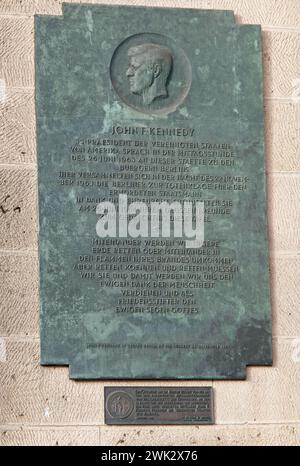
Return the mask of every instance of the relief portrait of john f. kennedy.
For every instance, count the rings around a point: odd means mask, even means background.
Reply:
[[[173,59],[171,51],[168,47],[150,43],[144,44],[132,47],[128,49],[129,65],[126,74],[129,80],[129,84],[130,92],[141,97],[142,101],[145,106],[149,106],[154,101],[159,98],[166,98],[168,94],[167,86],[173,64]]]

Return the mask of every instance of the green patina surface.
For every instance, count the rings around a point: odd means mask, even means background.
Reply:
[[[272,364],[265,178],[261,33],[259,26],[234,24],[233,12],[64,4],[64,17],[35,16],[36,100],[39,208],[40,287],[41,313],[41,364],[66,364],[70,366],[70,377],[79,379],[124,378],[226,379],[245,378],[246,365]],[[97,239],[95,205],[101,200],[115,200],[117,193],[128,193],[128,200],[204,201],[207,210],[226,201],[230,207],[227,213],[206,212],[205,245],[200,250],[189,252],[178,242],[166,247],[158,237],[149,247],[149,238],[136,238],[136,250],[123,239],[122,249],[114,251],[115,243],[108,239],[101,252],[92,251]],[[155,99],[150,105],[142,102],[139,96],[130,92],[126,71],[129,47],[149,43],[167,46],[173,57],[173,66],[166,85],[169,96]],[[119,143],[143,141],[152,147],[153,142],[226,145],[233,156],[204,155],[198,151],[182,154],[177,149],[164,155],[161,148],[157,163],[150,163],[152,155],[128,155],[128,162],[118,155],[90,152],[97,147],[92,141],[113,140]],[[116,312],[117,308],[128,309],[129,305],[120,303],[127,292],[135,296],[144,289],[165,299],[170,292],[178,312],[166,312],[169,305],[159,305],[159,312],[149,312],[150,298],[142,299],[141,312]],[[184,128],[192,131],[192,136],[160,136],[153,133],[112,135],[112,127],[157,129]],[[157,269],[146,278],[132,276],[125,267],[128,263],[137,276],[139,265],[147,260]],[[141,184],[113,186],[113,174],[122,174],[122,181],[137,174],[148,174],[150,178],[135,178]],[[103,279],[96,274],[106,272],[96,267],[105,264],[116,264],[116,270]],[[162,259],[180,257],[170,262],[175,269],[164,272]],[[188,266],[203,267],[192,278]],[[181,308],[195,308],[197,313],[179,312]],[[187,183],[183,188],[169,183]],[[102,175],[112,176],[105,184]],[[115,279],[112,273],[123,275]],[[210,263],[202,258],[214,259]]]

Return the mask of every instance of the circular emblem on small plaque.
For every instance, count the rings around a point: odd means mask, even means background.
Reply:
[[[191,85],[192,75],[190,62],[182,48],[172,39],[156,33],[142,33],[128,37],[116,49],[112,57],[110,67],[110,75],[113,88],[122,101],[134,109],[147,114],[167,114],[176,110],[186,97]]]
[[[134,406],[134,402],[132,398],[127,392],[117,391],[110,394],[107,400],[106,406],[107,410],[111,417],[116,418],[123,419],[128,417],[132,413]]]

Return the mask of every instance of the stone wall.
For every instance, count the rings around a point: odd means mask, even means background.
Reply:
[[[36,211],[36,164],[34,98],[34,46],[33,17],[35,13],[60,15],[61,11],[61,0],[0,0],[0,352],[0,445],[132,445],[243,445],[300,444],[300,173],[300,0],[106,0],[104,3],[117,4],[224,9],[234,9],[238,23],[257,23],[262,25],[264,49],[266,136],[267,152],[269,237],[270,243],[273,322],[274,367],[249,367],[246,381],[204,382],[214,386],[216,426],[202,426],[105,426],[103,415],[103,382],[70,382],[66,367],[40,367],[39,362],[38,292],[38,265]],[[193,382],[169,382],[164,385],[197,385]],[[103,3],[95,0],[89,3]]]

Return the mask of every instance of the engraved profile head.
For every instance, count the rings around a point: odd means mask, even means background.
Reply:
[[[144,105],[149,105],[158,98],[164,98],[168,96],[167,86],[173,63],[173,58],[170,49],[164,46],[151,43],[144,44],[132,47],[128,50],[129,64],[126,74],[129,80],[129,85],[131,93],[136,94],[141,96]]]

